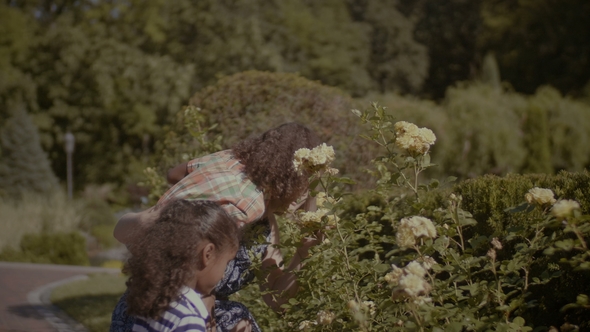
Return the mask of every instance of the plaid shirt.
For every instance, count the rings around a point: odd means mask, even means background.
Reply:
[[[158,320],[141,317],[136,317],[132,332],[184,332],[188,331],[201,332],[206,332],[206,325],[209,315],[199,294],[189,287],[183,286],[181,290],[181,296],[175,301],[170,303],[169,307]]]
[[[242,222],[247,223],[260,219],[265,211],[265,204],[263,194],[256,186],[243,172],[244,167],[233,155],[229,149],[198,158],[190,161],[187,166],[188,175],[168,190],[159,200],[158,205],[171,199],[209,200],[218,202],[230,216]]]

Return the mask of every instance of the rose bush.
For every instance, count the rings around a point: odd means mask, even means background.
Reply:
[[[590,252],[587,247],[590,225],[582,201],[564,195],[564,182],[556,183],[560,188],[552,189],[531,185],[512,203],[512,208],[499,210],[515,217],[499,228],[500,221],[485,219],[500,216],[476,204],[513,197],[511,192],[500,197],[469,189],[475,187],[470,183],[453,187],[461,189],[453,193],[448,187],[449,179],[442,181],[425,179],[423,173],[433,166],[429,157],[437,138],[434,133],[407,122],[397,122],[379,105],[373,103],[369,110],[352,110],[369,129],[362,137],[383,149],[368,171],[377,179],[366,205],[344,191],[352,180],[340,177],[330,165],[335,156],[329,146],[298,152],[294,157],[294,167],[305,167],[316,172],[311,179],[310,191],[318,200],[318,211],[298,214],[281,220],[281,249],[288,260],[304,237],[321,236],[321,243],[312,248],[298,274],[299,292],[276,314],[263,303],[256,283],[236,294],[232,298],[247,305],[265,331],[548,331],[552,324],[557,331],[563,323],[582,329],[590,327],[586,318],[590,314],[588,298],[584,293],[568,298],[566,304],[548,314],[544,311],[559,294],[554,293],[555,286],[566,287],[573,280],[587,280],[583,273],[590,270]],[[475,218],[463,207],[467,204],[478,209],[484,221],[495,227],[479,227]]]

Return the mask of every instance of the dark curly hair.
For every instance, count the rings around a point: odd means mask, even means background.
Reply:
[[[133,245],[133,256],[129,258],[122,271],[130,276],[126,284],[128,288],[127,302],[128,306],[127,313],[133,316],[139,316],[158,319],[163,312],[167,310],[170,303],[178,298],[181,287],[194,275],[196,269],[200,264],[198,251],[203,241],[208,241],[214,244],[217,251],[222,253],[228,250],[237,248],[239,243],[238,228],[234,220],[215,202],[199,200],[174,200],[163,206],[159,215],[155,222],[146,232],[142,238]]]
[[[239,159],[241,163],[245,165],[245,173],[257,187],[264,191],[265,197],[285,207],[302,195],[308,187],[309,174],[297,172],[293,165],[294,154],[297,149],[304,148],[311,149],[321,144],[320,138],[310,129],[298,123],[291,122],[269,130],[261,135],[244,140],[236,144],[232,149],[234,156]]]

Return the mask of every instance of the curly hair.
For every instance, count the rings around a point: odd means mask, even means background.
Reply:
[[[298,123],[291,122],[269,130],[261,135],[238,142],[232,149],[234,155],[245,167],[244,172],[254,184],[264,192],[266,197],[285,206],[287,206],[303,194],[308,187],[309,174],[297,172],[293,165],[294,152],[301,148],[311,149],[321,144],[321,140],[312,130]]]
[[[130,275],[126,284],[128,288],[127,302],[129,315],[146,317],[158,319],[163,312],[167,310],[170,303],[178,298],[181,287],[193,276],[200,263],[198,251],[204,241],[208,241],[214,244],[217,251],[222,253],[238,247],[239,241],[238,227],[233,219],[215,202],[200,200],[174,200],[164,206],[155,222],[134,246],[133,251],[134,255],[130,257],[123,268],[123,272]]]

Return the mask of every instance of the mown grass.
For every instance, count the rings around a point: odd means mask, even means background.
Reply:
[[[54,289],[51,295],[51,302],[65,312],[71,317],[82,324],[91,332],[103,332],[109,330],[112,312],[116,304],[120,297],[126,289],[125,285],[126,277],[121,274],[117,275],[105,274],[95,274],[89,276],[89,279],[73,282]]]

